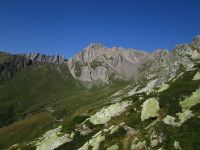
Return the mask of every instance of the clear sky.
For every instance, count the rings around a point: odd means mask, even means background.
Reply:
[[[149,51],[153,51],[158,48],[163,48],[172,49],[176,44],[185,43],[189,43],[198,34],[200,34],[200,0],[0,0],[0,50],[15,53],[39,52],[47,54],[60,54],[69,57],[80,51],[91,43],[98,42],[108,47],[117,46],[139,49]]]

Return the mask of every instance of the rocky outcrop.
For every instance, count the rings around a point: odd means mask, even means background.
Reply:
[[[194,46],[194,48],[200,49],[200,35],[199,35],[195,37],[192,43],[192,46]]]
[[[182,147],[181,149],[180,145],[178,141],[174,141],[174,148],[177,150],[182,150]]]
[[[108,150],[118,150],[119,148],[118,144],[117,143],[113,145],[111,145],[111,146],[106,149]]]
[[[73,140],[74,135],[73,131],[71,134],[62,134],[61,132],[62,126],[59,126],[59,127],[49,131],[44,134],[39,140],[36,144],[36,150],[53,150],[60,146],[61,145],[65,143],[70,142]]]
[[[32,63],[33,62],[29,59],[23,56],[17,55],[12,55],[7,53],[1,52],[0,53],[0,80],[11,80],[15,74],[24,68],[25,68],[31,65]]]
[[[182,101],[180,101],[180,104],[183,109],[190,108],[195,105],[200,103],[200,88],[199,88],[194,92],[193,93],[190,97],[188,97]]]
[[[142,122],[143,121],[151,117],[157,117],[158,115],[158,110],[160,109],[159,105],[159,101],[158,103],[157,99],[153,98],[151,98],[147,99],[142,105],[141,118]]]
[[[34,62],[44,62],[57,64],[61,64],[65,62],[66,61],[64,57],[64,56],[57,55],[53,55],[51,56],[38,53],[29,53],[31,54],[26,54],[25,57],[33,61]]]
[[[193,80],[200,80],[200,71],[198,71],[193,78]]]
[[[163,122],[168,125],[174,126],[175,127],[179,127],[188,120],[194,116],[194,115],[191,110],[184,109],[183,111],[182,109],[182,112],[177,113],[178,119],[178,121],[176,121],[176,118],[172,116],[168,115],[164,118],[163,117]]]
[[[122,102],[118,102],[107,107],[105,107],[103,108],[92,116],[91,115],[90,121],[91,123],[96,124],[104,124],[108,122],[111,118],[119,115],[126,110],[126,106],[127,107],[133,103],[130,101],[124,101]]]
[[[134,142],[131,146],[131,150],[143,150],[147,149],[146,142],[147,141],[141,141],[143,142],[139,141],[136,145]]]
[[[87,142],[80,148],[77,150],[88,150],[90,146],[91,148],[92,146],[92,150],[99,150],[99,146],[101,142],[105,140],[105,136],[100,134],[102,134],[101,130],[100,132],[99,132],[92,137],[92,139],[91,139]]]

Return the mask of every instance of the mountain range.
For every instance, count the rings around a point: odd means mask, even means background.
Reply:
[[[73,57],[66,59],[64,56],[56,55],[51,56],[38,53],[22,54],[11,54],[4,52],[0,52],[0,149],[26,149],[49,150],[58,149],[73,150],[77,149],[82,150],[125,150],[129,149],[133,150],[154,149],[164,150],[173,149],[200,149],[200,121],[199,123],[200,114],[199,110],[200,102],[200,36],[196,36],[190,44],[182,44],[178,45],[171,51],[164,49],[159,49],[151,53],[135,49],[116,47],[108,48],[98,43],[91,44]]]

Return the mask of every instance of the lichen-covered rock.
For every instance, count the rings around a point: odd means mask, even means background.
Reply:
[[[179,150],[183,149],[181,148],[180,145],[178,141],[174,141],[174,148],[178,150]]]
[[[139,142],[136,144],[133,143],[131,146],[131,150],[146,150],[147,146],[146,148],[146,141],[144,141],[140,142],[142,141]]]
[[[78,132],[82,135],[87,135],[93,131],[89,128],[89,127],[84,124],[83,123],[82,128],[78,129],[75,130],[80,131]]]
[[[163,122],[168,125],[173,125],[171,126],[179,127],[185,122],[189,119],[195,115],[191,113],[193,112],[190,110],[185,109],[183,110],[182,111],[182,112],[177,113],[178,119],[180,121],[175,121],[176,119],[175,117],[168,115],[164,118],[163,117]]]
[[[179,118],[179,123],[182,124],[188,120],[189,119],[193,117],[195,115],[191,113],[193,112],[190,110],[185,109],[181,112],[183,113],[179,113],[177,114]]]
[[[175,117],[168,115],[164,118],[163,117],[163,121],[165,124],[173,126],[178,127],[181,125],[180,123],[175,121],[177,119]]]
[[[49,131],[44,134],[39,140],[36,144],[36,150],[53,150],[61,145],[65,143],[70,142],[73,140],[74,135],[73,131],[71,134],[62,134],[61,132],[62,126],[59,126],[59,127]]]
[[[198,71],[193,78],[193,80],[200,80],[200,71]]]
[[[155,79],[153,80],[148,83],[147,83],[146,87],[145,87],[135,93],[141,93],[146,92],[152,89],[156,86],[157,79]]]
[[[119,145],[118,147],[117,143],[113,145],[111,145],[111,146],[106,149],[108,150],[118,150],[119,149]]]
[[[92,147],[92,150],[99,150],[99,144],[103,141],[105,140],[105,136],[101,135],[102,132],[101,131],[99,132],[92,137],[92,139],[91,139],[87,142],[80,148],[77,150],[88,150],[89,147]]]
[[[115,127],[111,129],[110,134],[112,134],[116,132],[117,130],[118,132],[119,126],[118,124],[117,126],[113,126]]]
[[[162,84],[159,89],[158,92],[162,92],[169,88],[169,84]]]
[[[200,88],[199,88],[194,92],[193,93],[191,96],[180,102],[180,104],[184,110],[185,109],[190,108],[195,105],[199,103],[200,103]]]
[[[98,136],[94,138],[89,141],[89,145],[93,147],[92,150],[98,150],[99,148],[99,144],[103,141],[105,140],[105,136],[98,135]]]
[[[95,113],[92,117],[91,115],[90,121],[91,123],[96,124],[104,124],[110,120],[111,118],[119,115],[127,109],[125,108],[133,103],[130,101],[124,101],[122,102],[118,102],[107,107],[102,108],[99,112]]]
[[[159,105],[159,101],[158,103],[157,99],[153,98],[150,98],[146,100],[142,105],[141,120],[143,121],[151,117],[157,117],[158,115],[158,110],[160,109]]]
[[[155,131],[153,131],[150,137],[150,141],[151,147],[154,147],[163,142],[166,138],[164,134],[165,133],[159,133]]]

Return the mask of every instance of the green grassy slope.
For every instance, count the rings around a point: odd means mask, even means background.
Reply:
[[[16,143],[21,143],[35,138],[41,136],[44,132],[60,123],[61,119],[68,127],[68,123],[72,120],[74,116],[77,116],[88,110],[92,111],[101,106],[106,101],[108,96],[113,93],[121,87],[123,87],[127,83],[120,82],[113,84],[108,87],[88,89],[84,88],[78,81],[74,80],[69,71],[66,64],[62,64],[58,65],[46,63],[40,63],[38,62],[20,71],[14,76],[12,80],[8,81],[1,82],[0,87],[0,126],[3,128],[0,128],[0,147],[7,147]]]

